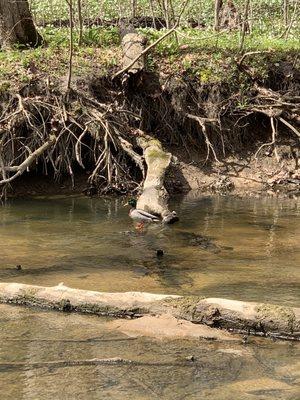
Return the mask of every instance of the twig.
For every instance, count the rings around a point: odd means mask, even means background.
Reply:
[[[284,119],[281,117],[277,118],[284,124],[288,127],[300,138],[300,132],[294,127]]]
[[[16,173],[12,176],[8,178],[4,179],[0,181],[0,185],[3,185],[11,182],[21,175],[22,175],[25,170],[30,167],[31,164],[42,154],[50,147],[56,142],[56,136],[54,135],[50,135],[50,136],[47,142],[46,142],[27,157],[19,166],[5,167],[6,172],[7,171],[16,171]]]

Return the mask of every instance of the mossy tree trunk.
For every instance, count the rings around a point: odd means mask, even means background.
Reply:
[[[164,151],[159,140],[153,138],[144,134],[139,137],[138,143],[143,150],[143,154],[147,167],[147,172],[145,180],[143,184],[143,189],[137,204],[137,208],[153,213],[162,217],[164,223],[173,223],[179,220],[175,212],[170,212],[168,205],[168,200],[169,196],[164,184],[165,173],[170,164],[172,159],[172,155]]]
[[[31,13],[29,7],[28,0],[0,0],[0,47],[9,47],[15,45],[20,45],[32,47],[35,47],[41,44],[42,40],[34,25]]]

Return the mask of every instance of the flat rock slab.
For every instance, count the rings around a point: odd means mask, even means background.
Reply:
[[[146,316],[132,320],[115,320],[108,323],[108,327],[114,330],[117,330],[128,335],[143,336],[148,336],[158,338],[184,338],[201,339],[225,341],[240,341],[240,337],[228,333],[220,330],[203,325],[195,324],[185,320],[181,320],[169,315],[162,315],[158,316]]]

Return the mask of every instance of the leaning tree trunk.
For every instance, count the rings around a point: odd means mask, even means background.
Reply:
[[[138,208],[157,215],[161,217],[164,223],[173,223],[179,220],[175,212],[171,212],[168,208],[168,194],[164,186],[164,181],[165,173],[171,162],[172,155],[164,151],[159,140],[152,137],[139,130],[136,130],[138,144],[143,150],[143,156],[147,167],[147,171],[142,190],[137,203]],[[146,39],[139,33],[135,32],[133,28],[120,25],[120,32],[122,37],[123,59],[123,68],[115,76],[123,74],[122,81],[123,87],[126,87],[129,79],[134,80],[142,74],[146,67],[145,49]]]
[[[173,156],[169,153],[164,151],[160,141],[144,134],[139,134],[138,143],[143,150],[143,154],[147,167],[147,173],[143,185],[142,192],[138,199],[137,208],[153,213],[162,217],[163,223],[171,224],[179,220],[174,210],[172,213],[168,207],[168,202],[169,196],[164,184],[165,173],[171,162]]]
[[[29,7],[28,0],[0,0],[0,46],[3,47],[15,45],[15,44],[33,47],[40,45],[42,40],[34,25],[31,13]]]

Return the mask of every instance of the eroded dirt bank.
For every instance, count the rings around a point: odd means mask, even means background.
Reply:
[[[42,79],[34,79],[16,92],[1,92],[1,127],[0,168],[2,176],[1,187],[7,195],[31,195],[84,192],[89,195],[108,193],[122,194],[139,191],[146,167],[139,141],[140,135],[149,135],[161,141],[165,149],[173,155],[165,183],[169,192],[185,192],[191,189],[198,189],[207,192],[276,192],[282,188],[295,196],[299,191],[300,175],[299,171],[300,71],[291,53],[275,63],[270,55],[257,55],[254,61],[251,56],[234,61],[227,69],[233,80],[221,79],[215,82],[204,83],[194,76],[192,68],[175,74],[167,71],[167,67],[162,63],[158,71],[142,71],[126,80],[126,84],[119,78],[112,80],[113,72],[105,76],[85,79],[77,79],[72,90],[66,93],[59,80],[50,84]],[[56,140],[47,147],[43,146],[50,136],[55,134]],[[252,65],[265,63],[263,73]],[[29,164],[27,159],[39,152]]]

